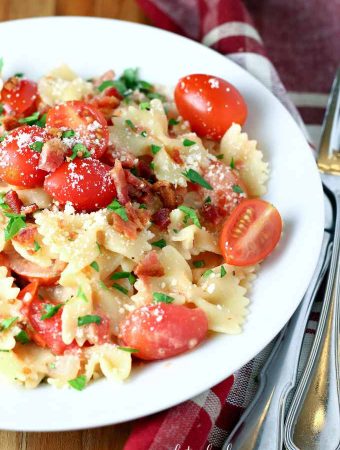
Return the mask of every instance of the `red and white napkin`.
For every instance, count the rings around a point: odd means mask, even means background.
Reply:
[[[340,61],[340,38],[339,34],[340,4],[338,0],[326,1],[320,0],[207,0],[137,0],[155,26],[195,39],[225,55],[242,66],[267,86],[283,103],[302,127],[306,125],[312,143],[317,144],[328,95],[336,68]],[[133,431],[123,450],[192,450],[219,449],[256,392],[258,374],[273,345],[269,344],[261,353],[232,376],[218,385],[190,400],[163,412],[136,421]],[[300,371],[306,360],[318,320],[318,305],[316,305],[307,327],[300,365]]]

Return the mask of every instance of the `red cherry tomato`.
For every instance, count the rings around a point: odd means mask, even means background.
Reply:
[[[63,163],[57,170],[46,177],[44,185],[45,190],[56,200],[62,205],[70,201],[77,211],[95,211],[108,205],[116,197],[116,191],[114,183],[109,173],[111,169],[109,166],[95,159],[88,158],[76,159],[73,161]]]
[[[247,115],[247,106],[242,96],[239,92],[233,85],[222,79],[211,75],[201,74],[194,74],[181,78],[178,82],[175,89],[175,101],[179,112],[182,117],[190,122],[192,130],[202,137],[207,137],[212,139],[219,140],[233,123],[237,123],[241,125],[245,122]]]
[[[198,345],[206,336],[208,328],[208,324],[206,316],[200,308],[191,309],[182,305],[178,305],[159,303],[141,307],[132,312],[120,325],[120,338],[123,345],[139,350],[134,355],[140,359],[149,360],[155,360],[168,358],[187,351]]]
[[[231,265],[242,266],[254,265],[268,256],[273,250],[279,241],[282,231],[282,220],[280,214],[274,206],[264,200],[258,199],[248,199],[243,201],[235,208],[230,216],[225,223],[220,238],[220,247],[226,262]]]
[[[204,179],[212,186],[213,190],[205,190],[204,193],[205,197],[209,196],[211,199],[211,203],[219,208],[224,213],[229,215],[231,212],[247,195],[246,187],[240,178],[236,170],[233,170],[221,162],[217,161],[215,162],[211,162],[207,169],[203,173]]]
[[[26,111],[34,104],[37,97],[37,86],[35,82],[29,80],[23,79],[16,77],[11,77],[5,84],[1,92],[1,101],[3,104],[6,112],[14,112],[16,116],[23,113]]]
[[[37,141],[41,142],[49,140],[51,137],[48,132],[44,129],[34,125],[32,126],[27,125],[15,129],[9,134],[0,145],[0,177],[8,183],[16,186],[27,187],[35,187],[42,186],[47,172],[38,168],[40,153],[29,147]]]
[[[48,111],[46,121],[47,128],[57,128],[63,130],[72,130],[76,132],[75,136],[64,140],[64,143],[72,148],[77,143],[82,143],[90,152],[94,158],[100,158],[106,151],[109,141],[109,132],[106,120],[102,113],[95,107],[82,101],[70,101],[63,104],[58,105]]]

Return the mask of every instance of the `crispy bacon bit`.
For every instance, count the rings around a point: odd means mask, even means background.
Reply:
[[[129,202],[128,187],[128,186],[124,170],[120,161],[117,159],[115,162],[114,168],[112,169],[110,173],[115,185],[117,193],[117,198],[119,202],[123,205],[124,205]]]
[[[67,151],[67,147],[61,140],[57,138],[53,138],[44,143],[40,156],[39,163],[38,165],[39,169],[51,172],[55,171],[63,162]]]
[[[121,217],[114,213],[112,215],[112,226],[115,231],[121,234],[122,234],[126,237],[131,240],[135,240],[137,237],[137,225],[130,221],[130,220],[126,222]]]
[[[183,164],[183,161],[181,157],[180,153],[178,149],[173,149],[170,153],[170,155],[174,162],[178,164]]]
[[[218,225],[223,219],[226,215],[226,211],[212,204],[209,203],[205,203],[200,209],[200,213],[204,221],[205,225]]]
[[[9,190],[5,195],[5,202],[7,203],[14,213],[19,214],[20,214],[23,204],[18,195],[15,191],[11,190]]]
[[[159,195],[163,203],[166,208],[175,209],[179,205],[183,203],[183,190],[180,188],[176,188],[170,183],[166,181],[158,181],[152,185],[152,190]]]
[[[153,158],[150,156],[146,155],[144,156],[145,160],[140,159],[138,162],[137,166],[137,170],[138,176],[147,180],[152,180],[154,179],[154,175],[153,171],[150,166],[150,162],[151,163]]]
[[[134,271],[138,277],[146,277],[144,276],[153,277],[159,277],[164,276],[165,272],[163,267],[158,257],[157,252],[153,250],[144,257],[139,263]]]
[[[118,95],[117,91],[113,88],[114,90],[111,95],[98,96],[93,98],[88,102],[91,104],[101,111],[108,123],[108,124],[112,124],[112,120],[111,119],[113,115],[113,111],[116,109],[120,102],[119,98],[115,96]],[[105,90],[105,94],[109,94],[109,89]]]
[[[161,230],[166,230],[168,226],[170,223],[170,209],[166,208],[161,208],[161,209],[155,212],[152,216],[152,222]]]
[[[10,131],[19,126],[18,118],[15,117],[10,115],[5,115],[1,120],[3,130],[6,131]]]
[[[37,227],[37,226],[33,224],[29,224],[24,228],[22,228],[19,232],[13,239],[14,240],[20,244],[26,247],[32,247],[34,244],[35,239],[36,241],[36,235],[38,234]]]
[[[19,86],[20,82],[20,78],[15,76],[14,76],[10,78],[4,83],[3,89],[5,89],[9,91],[16,89]]]
[[[34,203],[29,205],[21,207],[21,214],[27,215],[32,214],[37,211],[39,210],[39,208],[37,204]]]
[[[129,239],[134,240],[137,238],[138,233],[143,229],[150,219],[150,213],[145,210],[135,209],[129,201],[125,206],[125,209],[129,220],[125,221],[118,215],[114,213],[112,215],[112,225],[115,231],[124,235]]]

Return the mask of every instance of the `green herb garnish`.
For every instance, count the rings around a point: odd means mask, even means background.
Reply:
[[[85,375],[81,375],[71,380],[68,380],[68,382],[70,385],[70,386],[79,391],[82,391],[86,386],[86,377]]]
[[[223,278],[227,273],[223,265],[222,264],[220,271],[220,277]]]
[[[143,137],[147,137],[147,133],[145,130],[141,132],[140,135]]]
[[[231,169],[235,169],[235,164],[234,159],[232,156],[230,163],[230,167]]]
[[[216,157],[218,160],[222,160],[224,157],[224,155],[222,154],[218,154],[220,155],[216,155]]]
[[[34,251],[36,252],[40,250],[41,248],[41,247],[37,241],[34,241]]]
[[[70,160],[74,160],[76,157],[80,157],[85,158],[91,157],[91,153],[88,151],[87,147],[80,143],[78,143],[74,145],[72,149],[72,155],[70,156]]]
[[[192,182],[196,184],[200,185],[205,188],[209,190],[213,190],[212,186],[196,171],[192,169],[188,169],[187,171],[183,172],[183,175],[187,178]]]
[[[188,220],[191,219],[194,225],[195,224],[198,228],[202,228],[197,215],[194,209],[182,205],[177,208],[185,214],[184,221],[183,219],[184,224],[187,224]]]
[[[21,118],[17,121],[22,124],[27,123],[27,124],[31,124],[36,121],[38,120],[39,116],[39,112],[37,111],[30,116],[22,118]]]
[[[163,239],[161,239],[157,241],[151,243],[151,245],[155,247],[164,248],[167,244],[165,240]]]
[[[146,211],[147,207],[146,205],[142,203],[142,204],[139,205],[139,209],[145,209]]]
[[[126,289],[126,288],[122,286],[117,283],[115,283],[111,286],[114,288],[126,295],[128,294],[128,289]]]
[[[97,262],[95,261],[94,261],[89,265],[97,272],[99,272],[99,266]]]
[[[107,209],[109,209],[119,216],[126,222],[129,220],[126,211],[126,210],[115,198],[107,207]]]
[[[159,303],[165,303],[169,304],[173,302],[174,300],[174,298],[163,293],[155,292],[153,294],[153,298],[154,302]]]
[[[108,290],[108,287],[104,284],[105,283],[101,280],[100,279],[98,283],[100,287],[104,290]]]
[[[30,339],[27,334],[26,331],[22,330],[15,336],[15,340],[20,343],[23,344],[29,343],[30,341]]]
[[[132,121],[130,119],[126,119],[128,120],[125,120],[125,124],[130,128],[133,130],[136,130],[136,128]]]
[[[18,317],[11,317],[13,318],[4,319],[0,324],[0,331],[4,331],[10,328],[12,324],[18,320]]]
[[[16,74],[15,72],[14,77],[21,78],[24,76],[24,73],[20,72],[17,73]]]
[[[197,260],[193,262],[194,267],[197,268],[201,268],[205,266],[205,262],[202,260]]]
[[[183,141],[183,145],[186,147],[188,147],[196,144],[196,142],[188,139],[184,139]]]
[[[14,214],[10,213],[4,213],[7,217],[11,218],[10,219],[4,231],[5,237],[5,241],[7,241],[13,238],[22,228],[26,227],[26,225],[25,216],[23,215]]]
[[[35,125],[39,126],[39,127],[43,128],[47,125],[46,124],[47,113],[43,114],[35,123]]]
[[[0,195],[0,208],[7,210],[9,209],[9,205],[5,202],[5,195],[6,194],[2,193]]]
[[[150,103],[148,102],[141,102],[139,106],[141,110],[150,110]]]
[[[213,270],[209,269],[210,270],[206,270],[202,275],[203,277],[207,277],[211,275],[213,272]]]
[[[153,170],[155,170],[155,167],[154,162],[150,162],[150,168]]]
[[[76,135],[74,134],[76,134],[74,130],[70,129],[70,130],[63,131],[61,137],[62,139],[66,138],[70,138],[74,136]]]
[[[208,196],[204,201],[205,205],[206,204],[212,203],[210,202],[212,201],[210,196]]]
[[[64,304],[65,303],[61,303],[56,305],[52,304],[45,304],[44,306],[45,314],[42,314],[40,318],[41,320],[45,320],[50,318],[54,316]]]
[[[160,151],[162,147],[157,145],[151,144],[151,151],[153,155],[155,155]]]
[[[171,126],[178,125],[180,122],[177,120],[173,118],[170,118],[168,122],[168,125]]]
[[[77,320],[78,326],[83,326],[92,323],[100,324],[102,320],[100,316],[96,315],[87,315],[79,317],[78,318],[78,322]]]
[[[86,302],[88,302],[88,299],[82,288],[83,287],[79,287],[77,293],[76,292],[76,297],[77,297]]]
[[[140,351],[134,348],[128,347],[117,346],[118,349],[129,353],[136,353]]]
[[[40,141],[35,141],[37,142],[32,143],[29,147],[33,150],[39,153],[41,153],[44,143]]]
[[[232,188],[233,192],[238,193],[242,193],[244,192],[242,188],[238,185],[237,186],[236,184],[232,186]]]
[[[136,278],[131,272],[126,272],[122,271],[124,272],[117,272],[113,273],[110,277],[111,280],[126,279],[128,279],[131,285],[132,284],[133,286],[134,282],[135,284]]]

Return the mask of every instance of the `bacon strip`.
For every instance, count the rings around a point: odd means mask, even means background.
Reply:
[[[163,203],[164,207],[171,209],[175,209],[179,205],[183,203],[184,196],[181,188],[176,188],[170,183],[166,181],[158,181],[152,185],[152,191],[159,195]]]
[[[170,209],[166,208],[161,208],[161,209],[155,212],[152,216],[152,222],[161,230],[166,230],[168,226],[170,223]]]
[[[28,224],[26,227],[21,229],[16,236],[13,237],[13,240],[26,247],[26,246],[31,247],[34,245],[34,242],[38,233],[37,228],[37,226],[33,224]]]
[[[120,161],[116,159],[114,167],[110,172],[116,188],[118,201],[123,205],[127,204],[129,202],[128,187],[127,181],[126,179],[124,170]]]
[[[54,138],[44,143],[40,156],[39,163],[38,165],[39,169],[51,172],[55,171],[63,162],[67,151],[67,147],[59,138]]]
[[[124,235],[129,239],[134,240],[137,238],[138,234],[145,226],[150,219],[150,213],[145,210],[135,209],[129,201],[125,206],[125,209],[129,220],[125,221],[118,215],[114,213],[112,215],[112,225],[115,231]]]
[[[34,203],[29,205],[21,207],[21,213],[25,215],[33,214],[35,212],[39,210],[39,208],[37,204]]]
[[[164,276],[165,272],[163,267],[158,257],[157,252],[153,250],[144,257],[139,263],[134,271],[138,277],[148,276],[151,277],[159,277]]]
[[[15,191],[11,190],[9,190],[5,195],[5,200],[14,213],[19,214],[21,213],[21,208],[24,206],[18,195]]]

